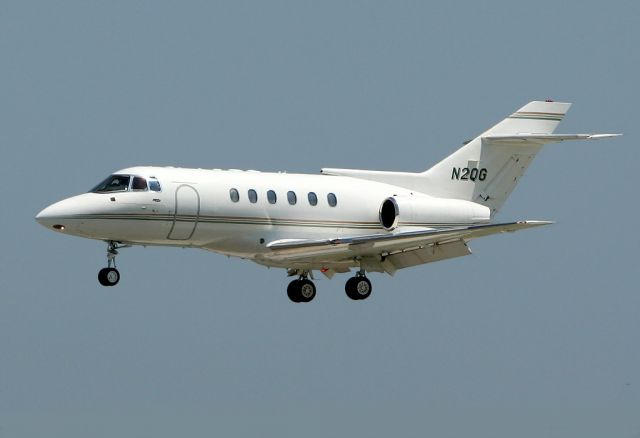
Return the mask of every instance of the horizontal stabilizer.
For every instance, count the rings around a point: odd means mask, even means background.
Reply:
[[[595,140],[620,136],[623,134],[519,134],[511,135],[491,135],[481,137],[483,142],[487,143],[496,143],[494,144],[507,143],[509,144],[516,143],[543,144],[554,143],[571,140]]]

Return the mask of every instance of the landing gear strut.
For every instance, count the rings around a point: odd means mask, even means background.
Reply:
[[[313,282],[308,279],[308,273],[303,272],[299,279],[290,282],[287,288],[287,294],[290,300],[296,303],[304,303],[312,301],[316,295],[316,288]]]
[[[347,281],[345,285],[345,291],[348,297],[354,300],[361,300],[365,299],[369,297],[372,291],[372,286],[370,281],[365,275],[362,269],[358,274]]]
[[[115,286],[119,282],[120,278],[120,274],[116,267],[115,258],[118,253],[117,249],[121,247],[116,243],[118,242],[110,241],[108,243],[107,256],[108,266],[100,270],[98,274],[98,280],[101,285],[106,286]]]

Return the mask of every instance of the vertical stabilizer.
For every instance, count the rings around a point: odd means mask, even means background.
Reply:
[[[486,137],[507,136],[516,136],[526,134],[551,135],[570,108],[570,103],[534,101],[529,103],[477,137],[455,152],[422,174],[425,179],[425,191],[432,196],[468,200],[490,207],[493,216],[501,207],[511,193],[542,146],[544,142],[524,141],[517,139],[502,141],[489,141]]]
[[[420,173],[378,171],[351,169],[322,169],[323,174],[345,176],[379,182],[411,189],[431,196],[476,202],[489,208],[492,217],[498,212],[544,144],[575,140],[596,140],[614,137],[622,134],[552,134],[570,108],[570,103],[533,101],[526,105],[477,137],[428,170]]]

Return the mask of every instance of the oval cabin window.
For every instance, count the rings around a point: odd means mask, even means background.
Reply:
[[[229,191],[231,201],[234,202],[238,202],[239,200],[239,193],[237,189],[233,188]]]
[[[251,203],[256,203],[257,201],[257,193],[254,189],[250,189],[248,192],[248,198]]]
[[[267,199],[270,204],[275,204],[277,201],[277,197],[275,191],[271,190],[270,189],[267,193]]]
[[[337,205],[337,199],[335,194],[333,193],[329,193],[327,196],[327,198],[329,206],[334,207]]]

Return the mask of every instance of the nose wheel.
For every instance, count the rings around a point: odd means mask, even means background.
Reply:
[[[99,271],[98,275],[98,279],[99,283],[103,286],[115,286],[119,282],[120,278],[119,271],[115,268],[107,267],[109,268],[104,268]]]
[[[99,283],[103,286],[115,286],[119,282],[120,278],[120,274],[116,267],[115,258],[118,253],[117,249],[125,246],[119,246],[117,242],[109,241],[107,251],[107,267],[100,270],[98,274],[98,279]]]

